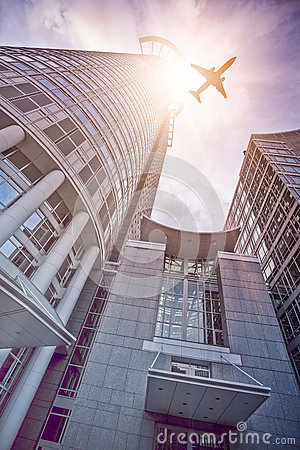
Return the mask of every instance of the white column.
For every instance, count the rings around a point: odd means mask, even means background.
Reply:
[[[3,413],[0,420],[0,434],[1,450],[9,450],[13,443],[25,417],[28,409],[37,390],[56,347],[51,346],[37,349],[32,356],[24,372]]]
[[[62,184],[65,178],[64,174],[58,170],[53,170],[27,192],[0,216],[0,247],[8,239],[52,193],[56,191],[58,187]]]
[[[7,405],[0,420],[0,434],[1,450],[9,450],[15,439],[33,399],[55,350],[56,346],[37,348],[33,355]],[[81,291],[94,264],[100,250],[96,245],[88,248],[82,259],[80,266],[77,269],[59,305],[60,312],[59,314],[63,322],[67,322],[75,306]]]
[[[0,153],[22,142],[25,138],[25,133],[23,129],[19,126],[17,125],[12,125],[7,127],[0,130]]]
[[[74,217],[57,242],[52,250],[50,251],[45,260],[34,274],[31,280],[36,287],[43,293],[45,293],[54,277],[62,264],[87,223],[89,216],[87,212],[79,211]]]
[[[99,246],[91,246],[85,253],[80,263],[80,265],[77,269],[70,282],[56,310],[62,322],[66,325],[77,301],[80,293],[82,290],[89,274],[92,268],[99,253]]]

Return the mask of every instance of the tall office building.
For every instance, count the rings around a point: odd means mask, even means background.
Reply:
[[[257,255],[260,261],[264,278],[267,284],[298,382],[300,383],[300,130],[272,134],[252,135],[243,162],[238,183],[226,223],[228,228],[235,226],[241,226],[241,233],[236,247],[238,252]]]
[[[0,227],[1,295],[1,333],[0,372],[1,448],[10,446],[22,422],[41,379],[54,352],[54,360],[59,360],[59,351],[74,343],[88,310],[92,308],[94,315],[101,306],[101,301],[93,302],[95,290],[103,274],[102,269],[108,259],[116,261],[128,234],[138,237],[138,217],[144,213],[150,215],[168,142],[174,123],[174,112],[171,108],[172,95],[165,75],[169,65],[164,59],[154,55],[119,54],[84,51],[3,47],[0,51],[0,86],[1,204]],[[93,331],[85,329],[83,340],[86,348],[92,339]],[[160,41],[160,46],[168,46],[167,41]],[[177,53],[173,45],[168,52]]]
[[[173,229],[141,215],[150,215],[167,146],[172,144],[175,110],[172,106],[173,94],[163,82],[169,67],[163,56],[181,55],[172,44],[159,38],[150,37],[140,40],[142,48],[150,46],[150,56],[61,50],[2,48],[0,55],[1,85],[1,208],[0,223],[1,299],[0,334],[2,346],[1,357],[0,440],[2,449],[128,449],[185,450],[205,448],[229,449],[235,438],[236,448],[242,449],[249,440],[259,447],[283,438],[286,444],[298,445],[299,427],[294,413],[298,405],[296,382],[257,258],[233,252],[239,235],[238,228],[214,233],[199,233]]]

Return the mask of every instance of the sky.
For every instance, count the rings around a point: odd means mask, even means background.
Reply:
[[[50,0],[0,0],[0,45],[7,45],[67,48],[139,53],[138,37],[150,35],[162,36],[174,43],[183,54],[187,64],[193,63],[206,68],[219,67],[232,56],[237,56],[237,60],[225,74],[224,86],[228,96],[226,100],[211,86],[201,95],[202,103],[198,103],[190,94],[186,96],[184,108],[176,120],[173,147],[168,151],[153,213],[154,219],[179,228],[205,231],[222,229],[238,178],[243,156],[251,134],[256,133],[283,131],[299,128],[300,72],[300,2],[296,0],[285,1],[275,0]],[[205,80],[197,74],[190,89],[197,89]]]

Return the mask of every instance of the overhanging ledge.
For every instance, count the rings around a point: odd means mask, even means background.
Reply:
[[[0,261],[1,265],[0,272],[0,348],[21,347],[55,346],[64,345],[71,345],[77,340],[66,328],[56,312],[39,290],[34,286],[26,276],[3,255],[0,254]]]
[[[166,245],[166,252],[171,255],[182,258],[186,257],[190,259],[215,259],[219,251],[228,252],[233,252],[240,233],[240,228],[216,232],[196,232],[177,229],[157,222],[143,215],[141,222],[141,241],[160,243]]]
[[[154,369],[149,369],[148,372],[146,402],[145,411],[165,414],[195,420],[232,426],[236,426],[239,421],[245,421],[269,398],[271,389],[267,387],[221,380],[210,378],[192,376],[166,371]]]

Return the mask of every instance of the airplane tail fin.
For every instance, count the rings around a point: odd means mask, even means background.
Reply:
[[[199,103],[201,103],[200,96],[198,92],[199,91],[195,91],[189,90],[189,94],[190,93],[196,98]]]

